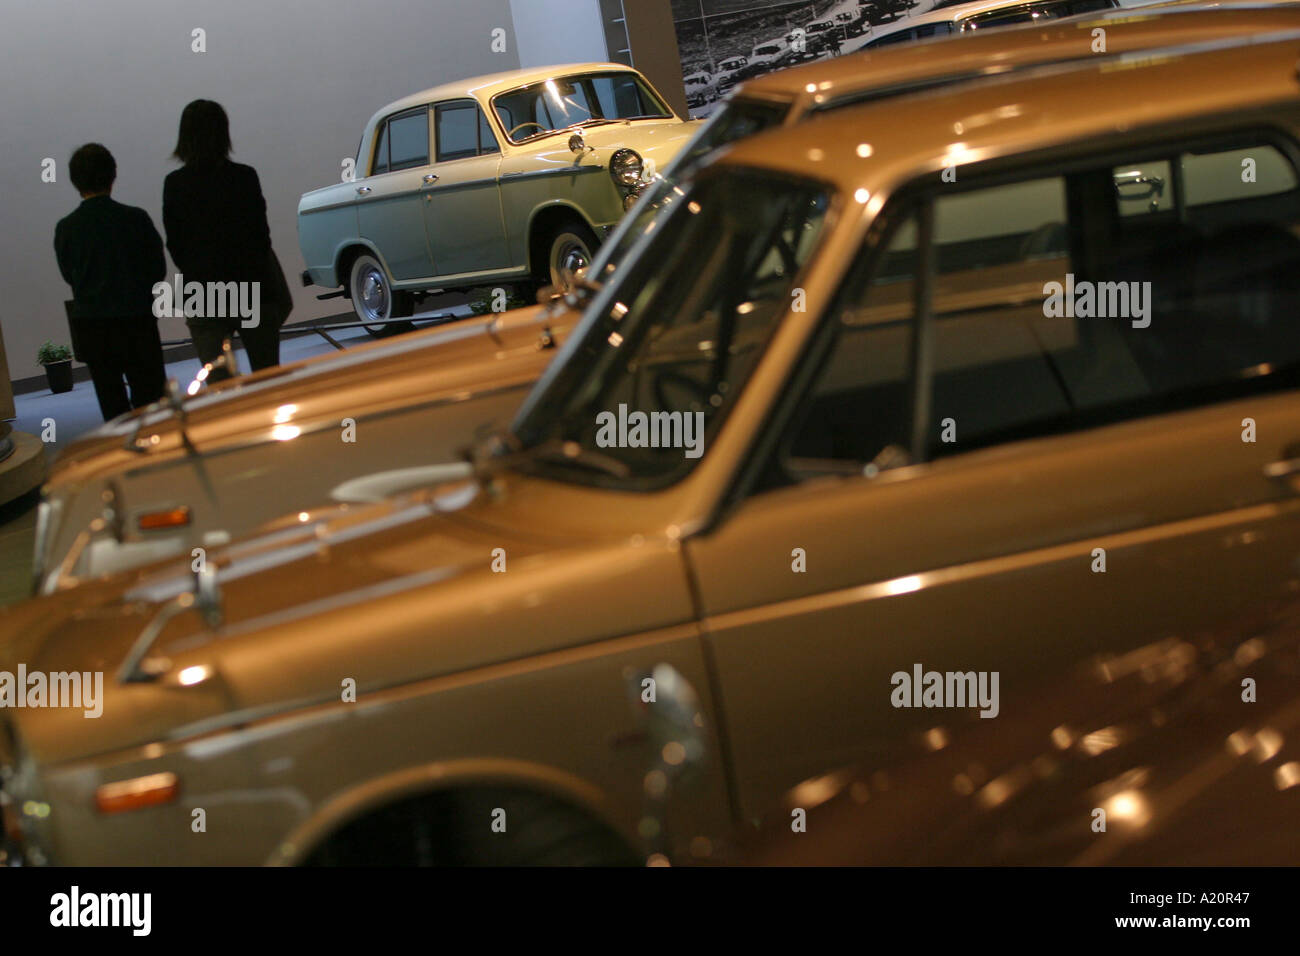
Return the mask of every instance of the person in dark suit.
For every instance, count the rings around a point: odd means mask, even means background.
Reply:
[[[271,245],[265,202],[255,169],[229,160],[232,148],[227,114],[219,104],[209,100],[194,100],[182,112],[174,157],[184,164],[164,179],[163,217],[168,249],[186,287],[191,283],[259,283],[259,296],[268,292]],[[191,314],[187,308],[186,322],[201,361],[211,362],[221,354],[223,340],[239,334],[253,371],[279,364],[279,323],[273,315],[259,314],[256,327],[244,327],[249,319],[236,315]],[[210,380],[227,377],[222,371]]]
[[[69,161],[69,176],[83,199],[77,209],[56,224],[54,243],[58,267],[74,294],[67,310],[75,357],[87,365],[105,421],[162,398],[166,384],[161,342],[153,307],[153,286],[165,278],[166,270],[162,241],[146,210],[118,203],[110,197],[117,173],[113,155],[102,144],[89,143],[76,150]]]

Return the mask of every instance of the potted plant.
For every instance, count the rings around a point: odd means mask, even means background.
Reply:
[[[37,362],[44,367],[49,387],[52,393],[63,393],[73,390],[72,359],[72,351],[68,346],[47,341],[37,351]]]

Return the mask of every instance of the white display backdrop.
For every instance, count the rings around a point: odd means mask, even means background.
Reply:
[[[0,24],[0,115],[4,120],[0,192],[0,310],[14,379],[38,374],[34,351],[44,340],[69,341],[62,305],[70,292],[57,271],[52,245],[54,226],[79,200],[65,172],[70,152],[85,141],[102,141],[114,154],[120,168],[114,198],[147,209],[161,231],[162,178],[177,165],[170,160],[181,110],[193,98],[222,102],[230,116],[236,159],[258,169],[266,197],[273,242],[297,297],[294,321],[347,309],[346,300],[316,301],[317,288],[303,289],[296,279],[303,266],[296,239],[296,206],[301,192],[339,180],[343,158],[353,156],[365,120],[384,103],[420,89],[465,77],[545,62],[606,58],[595,0],[348,0],[43,0],[5,5]],[[184,337],[183,322],[163,320],[164,338]],[[43,160],[55,159],[56,182],[42,182]],[[506,31],[505,52],[492,52],[493,31]],[[206,52],[194,52],[194,30],[203,29]],[[556,16],[571,10],[570,29],[556,29]]]

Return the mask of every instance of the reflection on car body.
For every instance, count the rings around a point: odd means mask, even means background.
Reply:
[[[1300,809],[1300,692],[1300,608],[1291,602],[1220,630],[1167,638],[1122,655],[1099,658],[1065,675],[1041,674],[1020,710],[991,725],[936,711],[933,726],[911,735],[907,755],[897,763],[832,771],[791,788],[760,834],[744,833],[726,860],[764,865],[951,865],[1291,866],[1300,858],[1300,833],[1292,823]],[[795,834],[788,823],[794,810],[804,810],[806,829]]]
[[[454,828],[494,805],[501,788],[599,860],[636,841],[646,754],[628,742],[625,679],[665,663],[697,689],[711,761],[699,768],[690,799],[672,807],[673,854],[687,853],[693,835],[723,834],[814,773],[896,751],[929,715],[890,706],[890,674],[913,665],[1001,673],[1002,713],[1020,707],[1035,676],[1099,654],[1122,657],[1165,637],[1224,625],[1286,596],[1294,585],[1300,518],[1291,475],[1277,469],[1300,430],[1300,337],[1294,333],[1300,204],[1295,74],[1300,30],[1111,61],[1063,63],[867,103],[747,139],[716,153],[640,231],[491,454],[480,454],[475,477],[214,550],[207,579],[178,566],[28,602],[0,613],[0,647],[43,670],[115,669],[148,637],[137,681],[106,684],[103,717],[72,733],[58,710],[9,710],[1,739],[10,807],[37,800],[51,811],[21,819],[27,852],[55,862],[356,862],[394,853],[403,861],[445,861],[412,835],[431,818]],[[1151,281],[1156,291],[1150,327],[1044,315],[1044,283],[1072,272],[1096,281]],[[649,412],[684,410],[705,416],[704,454],[696,460],[671,447],[595,445],[592,415],[622,403]],[[1115,175],[1163,163],[1186,174],[1168,209],[1125,208]],[[121,813],[94,810],[97,790],[172,773],[183,785],[170,799]],[[227,807],[240,839],[194,845],[170,838],[204,802]],[[507,835],[487,850],[461,829],[440,847],[517,863],[535,858]],[[1265,196],[1231,176],[1245,150],[1271,157]],[[987,116],[967,131],[957,184],[942,180],[954,123]],[[1205,88],[1191,78],[1232,73],[1241,83]],[[1258,442],[1241,442],[1242,418],[1263,422]],[[343,681],[355,681],[356,702],[339,698]]]

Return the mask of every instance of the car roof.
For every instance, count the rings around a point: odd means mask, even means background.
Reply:
[[[429,88],[390,102],[372,116],[371,123],[395,112],[441,100],[470,97],[486,99],[501,92],[560,76],[594,72],[637,72],[624,64],[591,62],[565,64],[500,72],[456,81]]]
[[[1157,15],[1133,7],[1094,15],[1029,24],[911,44],[888,45],[766,74],[743,83],[736,91],[736,98],[778,99],[791,102],[805,97],[818,106],[861,91],[902,87],[921,80],[994,74],[1015,68],[1058,60],[1094,57],[1092,29],[1105,26],[1109,52],[1116,54],[1129,50],[1173,46],[1300,27],[1300,3],[1281,6],[1258,4],[1206,8],[1180,7],[1163,10]]]
[[[947,6],[883,25],[877,30],[873,30],[871,38],[882,37],[914,27],[933,23],[958,21],[981,14],[995,12],[1033,4],[1056,2],[1056,0],[976,0],[978,1]]]
[[[1072,144],[1104,141],[1123,131],[1153,126],[1179,127],[1211,115],[1238,115],[1251,108],[1288,101],[1300,105],[1300,85],[1296,70],[1300,55],[1300,28],[1245,39],[1140,51],[1096,60],[1071,61],[842,108],[795,125],[771,130],[720,149],[709,166],[745,166],[829,182],[847,195],[866,191],[862,198],[875,206],[893,189],[919,173]],[[1205,77],[1232,76],[1232,83],[1206,83]]]

